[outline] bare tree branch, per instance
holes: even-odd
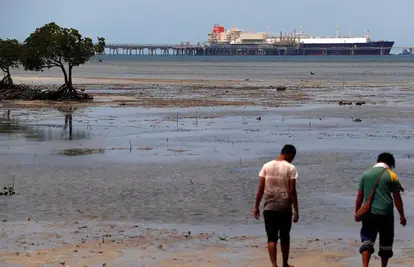
[[[48,64],[44,66],[44,67],[49,69],[53,67],[61,67],[61,65],[57,64]]]

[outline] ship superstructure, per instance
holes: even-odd
[[[226,30],[222,25],[214,25],[212,32],[208,34],[208,47],[216,49],[220,48],[232,51],[237,48],[236,52],[243,51],[243,47],[262,47],[262,54],[268,54],[287,55],[388,55],[395,41],[372,41],[367,32],[363,37],[352,37],[350,28],[348,36],[339,36],[338,26],[336,30],[336,36],[332,37],[328,36],[315,37],[303,32],[302,27],[299,32],[294,31],[290,33],[271,34],[264,32],[257,32],[243,31],[237,28],[233,28]]]

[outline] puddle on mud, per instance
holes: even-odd
[[[60,155],[80,155],[94,157],[101,160],[123,162],[156,162],[177,160],[194,161],[200,157],[214,161],[234,161],[274,154],[277,147],[286,142],[294,143],[303,150],[316,149],[348,149],[352,147],[360,149],[379,149],[388,147],[387,139],[393,139],[393,148],[404,149],[411,140],[414,133],[411,127],[404,127],[402,121],[389,120],[384,118],[376,118],[363,110],[357,116],[364,115],[362,123],[355,123],[348,117],[348,111],[330,106],[331,112],[316,106],[308,108],[248,108],[244,107],[222,108],[169,108],[171,109],[125,107],[121,108],[103,107],[93,107],[81,109],[62,108],[58,109],[48,109],[12,110],[10,118],[0,117],[0,153],[10,153],[48,155],[61,151]],[[88,150],[95,148],[103,149],[105,153]],[[377,127],[381,121],[385,126]]]
[[[21,138],[30,141],[42,141],[65,140],[81,140],[89,138],[88,129],[81,130],[73,127],[73,111],[67,112],[62,112],[61,119],[57,117],[51,122],[40,119],[33,122],[29,114],[23,111],[21,116],[17,115],[11,116],[5,115],[0,117],[0,135],[6,135],[6,138],[17,139]],[[27,115],[27,119],[22,118],[22,115]]]

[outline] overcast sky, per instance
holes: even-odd
[[[329,0],[290,0],[286,1],[268,0],[124,0],[1,0],[0,19],[1,23],[0,38],[15,38],[23,40],[36,28],[53,21],[62,26],[76,28],[83,34],[92,37],[102,36],[106,38],[108,43],[178,43],[182,41],[194,42],[207,40],[207,34],[211,29],[213,24],[221,24],[227,28],[237,27],[243,30],[260,31],[269,31],[275,33],[297,29],[302,25],[305,31],[313,35],[335,35],[335,28],[337,24],[340,28],[340,33],[347,35],[350,24],[354,35],[362,36],[366,30],[370,30],[370,36],[376,40],[395,40],[397,45],[414,45],[414,28],[413,24],[414,0],[398,0],[394,1],[376,0],[349,0],[345,1]]]

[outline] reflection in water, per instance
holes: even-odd
[[[65,115],[65,124],[63,129],[66,130],[68,127],[68,123],[69,125],[69,139],[72,140],[73,136],[72,129],[73,131],[72,120],[72,114],[68,114],[70,115]]]
[[[69,134],[68,136],[70,141],[71,140],[73,139],[73,127],[72,123],[73,115],[74,111],[76,111],[76,108],[68,107],[60,107],[58,108],[57,108],[61,113],[65,115],[65,123],[63,129],[66,133],[66,130],[68,130]]]
[[[58,109],[64,116],[64,124],[35,124],[25,123],[18,118],[10,116],[10,110],[7,110],[0,118],[0,135],[5,134],[14,137],[21,135],[23,135],[26,139],[38,141],[65,140],[80,140],[89,138],[89,132],[85,126],[82,130],[78,129],[74,131],[73,126],[73,113],[77,110],[71,107],[59,107]]]

